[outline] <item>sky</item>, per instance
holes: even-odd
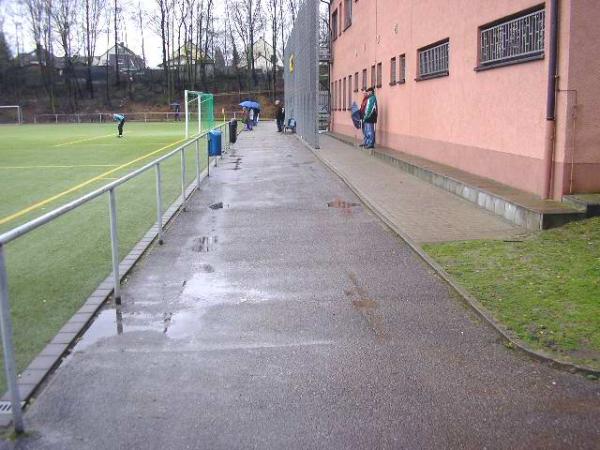
[[[20,30],[19,37],[19,50],[28,52],[34,49],[33,41],[30,35],[27,16],[22,13],[18,15],[18,8],[19,0],[0,0],[0,14],[4,18],[2,26],[7,40],[14,54],[16,49],[17,37],[16,30]],[[125,21],[125,29],[121,41],[125,42],[127,47],[140,56],[142,53],[142,41],[137,22],[134,17],[140,6],[146,12],[157,11],[156,0],[119,0],[125,7],[124,17]],[[157,67],[162,61],[162,50],[160,37],[147,23],[144,28],[144,41],[147,63],[149,67]],[[108,47],[113,45],[114,35],[110,36],[110,44],[108,44],[106,32],[99,36],[95,54],[99,55],[105,52]],[[225,1],[221,0],[215,0],[217,15],[223,15]],[[56,55],[60,56],[58,50]]]

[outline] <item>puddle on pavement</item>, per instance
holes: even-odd
[[[336,199],[336,200],[328,202],[327,205],[328,207],[335,208],[347,209],[348,208],[360,206],[360,204],[359,203],[351,202],[343,201],[345,200]]]
[[[192,251],[200,253],[205,252],[209,252],[214,249],[215,246],[218,242],[218,236],[213,236],[211,237],[205,236],[197,238],[194,238],[192,246]]]

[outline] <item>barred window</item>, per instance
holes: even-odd
[[[399,56],[399,72],[398,83],[404,83],[406,79],[406,59],[405,54],[403,54]]]
[[[345,76],[343,79],[342,103],[343,102],[342,107],[343,111],[347,109],[346,98],[347,80]]]
[[[344,8],[345,18],[344,29],[345,29],[351,26],[352,22],[352,0],[345,0],[344,3]]]
[[[376,83],[376,67],[377,66],[373,65],[371,67],[371,82],[370,87],[374,87]]]
[[[390,63],[390,85],[395,85],[397,81],[396,79],[397,77],[397,69],[396,65],[397,61],[395,56],[394,58],[391,58]]]
[[[359,88],[358,86],[359,84],[359,73],[357,72],[355,72],[354,77],[354,92],[358,92]]]
[[[382,86],[382,64],[381,62],[377,64],[377,72],[376,76],[377,76],[376,82],[376,86],[379,88],[383,87]]]
[[[485,26],[480,29],[480,62],[482,66],[542,56],[544,51],[545,25],[545,9],[539,10],[498,22],[491,26]]]
[[[330,107],[332,111],[335,110],[335,86],[334,82],[331,83],[330,100]]]
[[[348,78],[348,88],[347,93],[348,103],[348,108],[350,109],[352,102],[352,84],[353,78],[351,74]]]
[[[331,28],[332,40],[336,40],[338,36],[338,13],[337,9],[332,13],[331,24]]]
[[[365,68],[362,73],[362,89],[365,90],[367,89],[367,82],[368,84],[367,77],[367,69]]]
[[[448,75],[449,69],[449,42],[447,39],[446,41],[426,47],[418,50],[418,54],[419,70],[418,79],[423,79],[440,76]]]

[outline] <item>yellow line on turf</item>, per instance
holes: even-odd
[[[105,135],[82,139],[58,144],[52,146],[54,147],[58,147],[75,144],[91,141],[108,137],[115,136],[115,135],[116,134],[113,133]]]
[[[116,167],[116,164],[103,164],[105,165],[100,164],[96,165],[91,164],[89,165],[48,165],[26,166],[0,166],[0,169],[41,169],[64,168],[75,168],[96,167]]]
[[[6,217],[0,219],[0,225],[5,224],[28,213],[37,209],[62,197],[78,190],[92,183],[108,176],[118,171],[169,148],[186,140],[186,138],[184,138],[141,156],[133,160],[121,165],[81,183],[62,192],[32,205]]]

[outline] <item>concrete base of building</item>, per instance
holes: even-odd
[[[535,195],[461,170],[391,149],[380,147],[374,150],[373,155],[398,168],[432,184],[455,194],[511,222],[531,230],[546,229],[556,227],[575,220],[586,218],[586,212],[553,200],[542,200]],[[352,145],[353,141],[352,137],[330,132],[331,136]]]

